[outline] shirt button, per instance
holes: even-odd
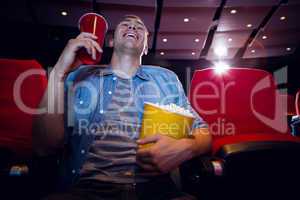
[[[74,168],[72,171],[72,174],[76,174],[74,173],[76,172]]]
[[[102,114],[105,112],[101,109],[100,112]]]
[[[117,78],[115,77],[113,77],[114,82]]]
[[[93,127],[91,130],[91,133],[95,133],[96,131],[95,127],[94,129]]]
[[[81,154],[84,154],[85,152],[85,150],[83,148],[81,151]]]
[[[83,103],[82,99],[81,101],[80,99],[79,104],[82,105]]]
[[[111,95],[113,93],[111,91],[107,91],[109,92],[107,93]]]

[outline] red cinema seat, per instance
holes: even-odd
[[[287,94],[280,94],[281,99],[282,103],[282,104],[284,107],[284,112],[286,115],[287,116],[291,116],[296,115],[295,104],[295,99],[293,95]]]
[[[299,156],[300,150],[300,139],[291,135],[287,122],[286,113],[280,97],[276,90],[276,85],[271,74],[263,70],[242,68],[231,68],[221,74],[216,72],[214,68],[209,68],[195,71],[191,83],[189,98],[193,107],[199,114],[209,125],[210,132],[213,136],[212,148],[212,152],[207,155],[203,155],[194,159],[190,163],[186,163],[181,169],[184,189],[197,197],[205,199],[205,193],[208,199],[238,199],[245,197],[238,194],[253,195],[254,200],[260,195],[264,195],[270,199],[280,193],[285,195],[293,189],[289,183],[293,180],[297,181],[300,176],[299,170],[300,166]]]
[[[300,90],[298,90],[298,92],[296,94],[295,101],[295,105],[296,115],[299,116],[300,116]]]
[[[209,124],[210,131],[214,138],[213,143],[213,153],[217,153],[225,144],[234,144],[244,142],[256,142],[260,141],[279,142],[283,141],[294,142],[300,142],[290,135],[285,113],[284,112],[284,107],[281,103],[280,95],[276,92],[276,86],[272,77],[268,72],[262,70],[241,68],[232,68],[224,74],[217,74],[213,68],[195,71],[191,84],[190,97],[191,104],[196,110]]]
[[[27,156],[32,154],[32,118],[46,88],[47,84],[46,72],[36,60],[22,60],[0,59],[0,71],[1,69],[0,78],[0,89],[1,93],[0,100],[0,149],[5,149],[19,156]]]
[[[294,104],[295,112],[293,116],[292,117],[291,122],[292,134],[295,136],[300,136],[300,89],[296,94]]]

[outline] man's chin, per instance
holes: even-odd
[[[134,44],[130,43],[126,43],[123,45],[123,49],[124,49],[134,52],[140,52],[140,47],[138,47]]]

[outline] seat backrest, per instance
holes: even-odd
[[[296,115],[295,104],[295,99],[293,95],[287,94],[280,94],[280,98],[283,106],[284,106],[286,116],[291,116]]]
[[[195,71],[191,83],[191,87],[189,97],[192,105],[197,112],[208,122],[211,133],[215,136],[223,136],[236,134],[269,133],[279,132],[284,133],[288,132],[287,122],[283,112],[283,107],[280,103],[280,97],[276,90],[276,86],[272,76],[266,71],[256,69],[240,68],[230,68],[226,73],[218,74],[213,67],[207,69]]]
[[[36,109],[47,86],[46,72],[36,60],[22,60],[0,59],[0,89],[1,93],[0,100],[0,148],[7,148],[19,154],[23,154],[25,155],[31,153],[32,149],[32,120],[33,114],[31,109]]]
[[[299,117],[300,113],[300,90],[298,90],[297,94],[296,92],[295,103],[296,115],[298,115]]]

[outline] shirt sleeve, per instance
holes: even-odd
[[[208,126],[207,124],[194,109],[191,105],[186,95],[182,85],[180,81],[176,75],[175,74],[176,80],[176,81],[178,92],[178,100],[177,104],[185,109],[190,111],[194,116],[195,118],[192,128],[192,130],[199,128],[208,128]]]
[[[78,72],[77,71],[79,70],[75,70],[67,75],[64,82],[64,144],[67,144],[69,141],[70,135],[72,134],[74,126],[75,120],[75,114],[72,106],[70,105],[73,105],[73,98],[74,96],[72,88],[74,87],[74,84],[75,78]]]

